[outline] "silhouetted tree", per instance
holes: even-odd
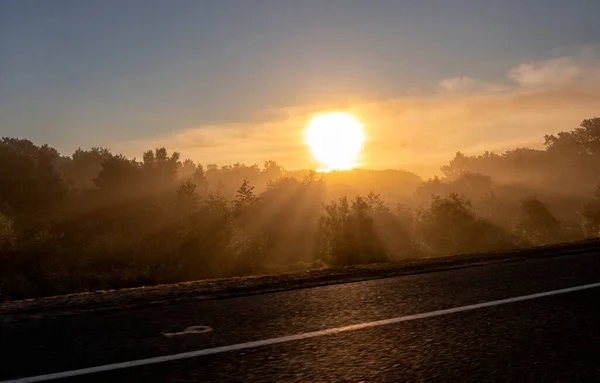
[[[453,192],[464,195],[470,198],[482,197],[492,189],[492,180],[490,176],[477,173],[465,172],[452,182],[450,187]]]
[[[334,265],[344,265],[385,261],[387,257],[383,246],[374,228],[373,219],[367,201],[362,197],[358,196],[349,203],[347,197],[342,197],[337,201],[333,201],[324,207],[325,212],[321,220],[321,228],[323,232],[324,250],[326,258]]]
[[[141,174],[140,164],[134,160],[130,160],[121,155],[116,155],[105,160],[99,173],[94,182],[96,186],[106,197],[119,198],[131,197],[136,192],[140,193],[142,179]]]
[[[279,166],[275,161],[267,161],[264,163],[264,167],[262,171],[263,178],[265,182],[267,181],[271,181],[279,179],[282,176],[283,172],[283,167]]]
[[[11,218],[4,214],[0,213],[0,251],[12,249],[15,243],[16,239],[16,234],[14,228],[14,224]]]
[[[511,247],[511,240],[502,229],[477,216],[473,210],[470,202],[465,197],[452,193],[444,197],[434,196],[428,209],[421,211],[418,220],[418,232],[426,245],[435,254],[448,254],[467,253],[487,251],[495,249]]]
[[[102,168],[103,163],[112,156],[112,155],[108,149],[95,147],[90,150],[83,150],[79,148],[72,154],[71,159],[64,163],[62,169],[67,179],[72,187],[77,190],[87,190],[95,188],[94,180],[99,174]]]
[[[178,177],[181,179],[191,179],[193,176],[196,170],[196,165],[193,160],[187,159],[185,160],[184,160],[180,167],[178,171]]]
[[[517,219],[516,228],[518,234],[524,237],[534,244],[545,244],[555,242],[560,239],[558,230],[560,226],[559,222],[549,210],[544,203],[533,197],[521,200],[521,211]]]
[[[584,219],[584,226],[585,234],[589,237],[593,237],[600,236],[600,186],[598,186],[592,198],[589,202],[585,204],[581,213]]]
[[[254,192],[254,186],[250,185],[250,182],[245,178],[242,184],[237,191],[234,203],[236,210],[239,210],[249,206],[256,202],[257,198]]]
[[[190,213],[197,209],[199,201],[199,197],[196,193],[196,185],[190,180],[185,180],[179,187],[176,192],[176,205],[179,212],[186,213]]]
[[[559,151],[565,153],[569,153],[594,156],[600,156],[600,118],[585,119],[578,128],[568,132],[561,132],[556,135],[548,135],[544,136],[546,148],[550,151]]]
[[[163,147],[161,148],[155,149],[155,151],[146,151],[143,156],[143,161],[141,165],[141,173],[146,187],[148,187],[152,190],[165,190],[173,186],[175,182],[178,170],[181,165],[179,160],[180,154],[174,151],[169,157],[167,150]]]
[[[442,181],[435,175],[434,177],[420,184],[417,188],[415,192],[416,197],[421,200],[425,200],[429,201],[432,196],[437,196],[446,195],[449,191],[449,187],[448,183]]]
[[[413,235],[413,219],[410,211],[398,206],[395,212],[383,201],[379,193],[370,192],[365,198],[371,216],[373,220],[374,229],[378,236],[387,257],[393,259],[410,258],[418,256],[420,252],[412,237]]]
[[[45,145],[39,147],[27,140],[8,138],[1,138],[0,143],[0,206],[9,206],[18,215],[22,213],[33,214],[38,217],[57,208],[67,195],[68,189],[66,183],[58,170],[58,163],[61,157],[56,150]]]
[[[198,195],[202,196],[206,196],[208,192],[209,188],[209,184],[202,164],[198,164],[195,169],[192,175],[192,181],[196,186],[196,191]]]

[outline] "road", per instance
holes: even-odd
[[[490,265],[275,293],[149,308],[144,308],[2,324],[0,380],[28,381],[25,377],[39,377],[31,381],[44,381],[57,376],[61,382],[391,382],[407,381],[438,382],[528,381],[533,382],[597,382],[600,378],[600,259],[595,253]],[[211,331],[196,333],[184,332],[189,326],[207,326]],[[67,377],[70,371],[96,367],[105,371],[83,370],[79,376]],[[126,365],[109,365],[123,362],[134,362]]]

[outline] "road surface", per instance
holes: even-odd
[[[0,346],[0,381],[21,381],[100,382],[391,382],[407,381],[440,382],[526,381],[533,382],[598,382],[600,376],[600,254],[581,254],[561,257],[505,263],[415,275],[226,299],[3,324]]]

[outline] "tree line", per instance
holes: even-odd
[[[164,148],[146,151],[140,160],[131,159],[104,148],[79,149],[67,157],[48,145],[37,146],[29,140],[4,137],[0,143],[0,299],[18,299],[76,292],[149,285],[199,279],[269,273],[463,253],[502,251],[598,236],[600,232],[600,118],[592,118],[573,130],[545,136],[544,150],[520,149],[470,156],[459,153],[441,169],[444,176],[423,180],[411,173],[399,170],[380,171],[359,169],[341,172],[320,173],[310,170],[288,171],[272,160],[262,166],[239,164],[224,166],[198,164]]]

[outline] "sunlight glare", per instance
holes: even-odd
[[[354,168],[357,164],[355,162],[362,149],[365,138],[363,126],[355,117],[350,114],[342,112],[331,112],[317,115],[310,120],[305,131],[306,142],[316,159],[330,170],[346,170]]]

